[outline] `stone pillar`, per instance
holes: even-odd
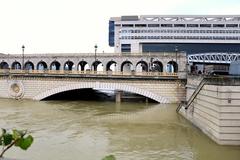
[[[146,104],[147,102],[148,104],[149,100],[146,96],[145,101]]]
[[[116,91],[115,94],[116,94],[115,97],[116,95],[115,100],[118,104],[119,103],[121,102],[122,95],[122,91]]]

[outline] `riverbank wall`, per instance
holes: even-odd
[[[223,78],[217,77],[206,78],[198,76],[191,76],[189,75],[187,80],[186,91],[186,100],[189,100],[195,90],[204,78],[206,82],[199,92],[196,96],[192,103],[188,106],[182,107],[179,112],[182,115],[203,131],[203,132],[217,143],[223,145],[240,145],[240,78],[232,77],[227,77]]]

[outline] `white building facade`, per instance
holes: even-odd
[[[223,15],[219,16],[215,15],[210,16],[202,15],[197,15],[193,16],[187,15],[182,16],[178,15],[164,16],[153,15],[151,16],[126,16],[110,18],[109,25],[109,45],[114,48],[115,53],[127,53],[170,52],[178,50],[183,51],[189,54],[195,53],[216,52],[240,52],[240,15]]]

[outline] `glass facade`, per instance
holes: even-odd
[[[114,51],[118,53],[123,52],[139,53],[142,52],[170,52],[174,51],[175,46],[177,45],[181,51],[184,51],[190,54],[194,53],[213,52],[240,52],[240,16],[235,16],[231,15],[227,16],[203,16],[205,15],[197,16],[171,16],[152,15],[148,16],[135,16],[133,19],[131,16],[121,17],[114,17],[109,20],[115,22],[115,26],[113,25],[111,26],[115,27],[115,31],[116,32],[112,31],[115,36],[115,49]],[[121,46],[121,44],[125,45],[126,44],[133,46],[131,47]]]
[[[115,35],[115,22],[113,21],[109,21],[109,46],[114,47],[115,43],[114,38],[115,38],[114,33]]]
[[[176,45],[177,46],[179,51],[183,51],[187,53],[188,54],[202,53],[213,52],[239,52],[240,50],[240,44],[233,44],[215,43],[142,43],[142,51],[145,52],[175,52]]]

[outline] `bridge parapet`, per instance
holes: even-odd
[[[56,77],[60,76],[79,77],[97,77],[114,78],[118,77],[119,78],[133,78],[131,79],[138,78],[145,78],[170,79],[187,79],[184,77],[179,78],[178,73],[157,72],[130,72],[102,71],[76,71],[56,70],[17,70],[7,69],[3,69],[1,70],[0,71],[0,75],[9,75],[7,76],[16,75],[33,76],[37,76],[41,75],[53,77],[56,76]]]

